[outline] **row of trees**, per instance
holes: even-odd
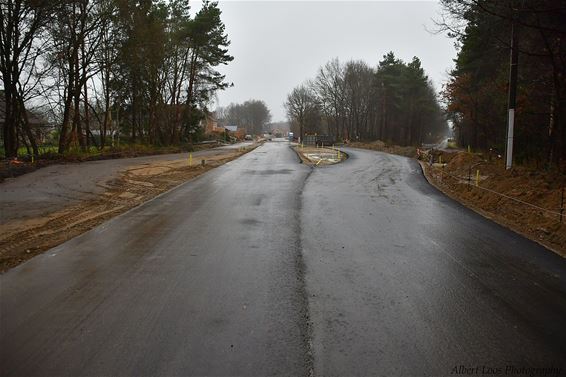
[[[288,117],[296,134],[303,137],[305,133],[330,134],[341,139],[372,140],[378,139],[402,145],[417,145],[428,140],[434,140],[446,132],[446,123],[436,97],[436,94],[417,57],[407,64],[390,52],[383,57],[375,70],[362,61],[349,61],[343,64],[336,58],[320,68],[315,78],[293,89],[286,99],[285,106]]]
[[[507,133],[507,109],[509,86],[509,68],[512,28],[515,35],[519,52],[517,102],[515,113],[514,152],[517,162],[529,162],[549,166],[557,166],[566,161],[566,2],[551,0],[523,1],[515,0],[442,0],[445,16],[438,22],[442,30],[446,30],[456,39],[459,52],[451,79],[444,91],[449,116],[453,122],[459,143],[483,150],[494,149],[504,152]]]
[[[52,118],[59,127],[58,148],[62,154],[73,144],[87,149],[93,142],[103,149],[108,134],[120,129],[131,142],[145,142],[153,144],[167,144],[190,140],[214,93],[230,85],[215,68],[234,59],[228,53],[229,42],[217,3],[205,1],[198,13],[192,15],[187,0],[158,1],[154,0],[3,0],[0,4],[0,72],[2,76],[6,111],[2,134],[6,156],[16,156],[20,142],[31,146],[37,155],[37,142],[26,118],[25,108],[38,103],[47,104]]]
[[[223,126],[236,126],[245,129],[246,134],[253,134],[257,135],[263,133],[271,120],[271,113],[264,101],[251,99],[241,104],[231,104],[226,107],[218,107],[216,110],[216,116],[219,124]]]

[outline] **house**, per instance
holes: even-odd
[[[37,111],[26,109],[27,118],[31,128],[35,136],[38,143],[42,143],[47,135],[52,131],[52,127],[49,124]],[[4,92],[3,90],[0,90],[0,128],[4,127],[6,112],[6,104]]]
[[[213,113],[206,112],[205,117],[204,119],[200,121],[200,125],[204,130],[205,134],[210,134],[216,132],[222,132],[224,131],[223,127],[219,127],[216,119]]]

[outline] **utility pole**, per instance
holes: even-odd
[[[514,122],[515,118],[516,97],[517,85],[518,63],[518,42],[516,32],[517,26],[514,18],[513,17],[511,32],[511,46],[510,69],[509,87],[508,108],[508,126],[507,135],[506,158],[506,169],[508,170],[512,168],[513,148]]]

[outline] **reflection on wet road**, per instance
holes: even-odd
[[[425,182],[415,161],[375,152],[349,149],[350,158],[341,164],[315,169],[300,165],[297,157],[285,142],[271,142],[13,269],[0,277],[1,328],[0,359],[3,375],[274,375],[451,375],[455,367],[560,367],[566,353],[566,267],[563,260],[545,249],[481,217],[439,193]]]

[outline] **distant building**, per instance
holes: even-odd
[[[229,125],[219,126],[218,122],[213,113],[207,113],[205,117],[200,124],[204,131],[208,135],[215,134],[219,137],[221,137],[217,134],[223,134],[228,131],[230,137],[234,137],[237,139],[243,139],[245,135],[245,130],[242,128],[240,128],[236,125]]]
[[[201,128],[202,126],[206,135],[214,132],[222,131],[223,129],[224,128],[219,129],[217,120],[216,119],[213,113],[206,112],[205,117],[204,119],[200,121]]]
[[[41,143],[44,141],[46,135],[51,132],[52,128],[46,120],[39,114],[35,111],[26,109],[27,118],[31,129],[35,136],[38,142]],[[4,91],[0,89],[0,128],[4,127],[6,112],[6,105]]]

